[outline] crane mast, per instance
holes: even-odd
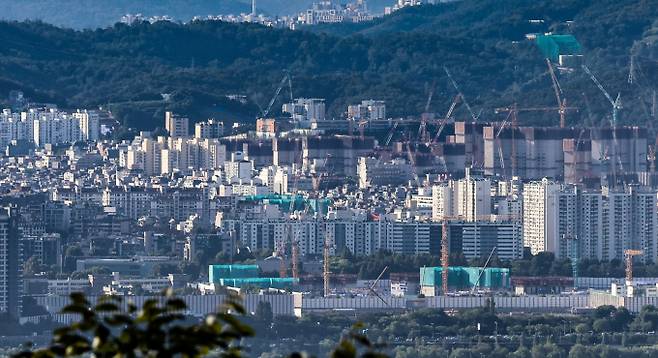
[[[268,104],[265,110],[261,113],[261,117],[264,118],[269,114],[273,105],[280,94],[287,81],[289,87],[291,102],[293,99],[292,88],[292,84],[290,74],[288,71],[285,71],[284,77],[281,80],[276,90],[274,95]]]
[[[442,272],[441,270],[442,278],[442,294],[446,295],[448,291],[449,265],[449,250],[448,225],[448,221],[445,217],[442,222],[442,228],[441,251],[441,260]]]
[[[549,71],[551,78],[555,96],[556,96],[557,104],[559,108],[558,111],[560,118],[560,128],[564,128],[566,125],[566,111],[567,103],[566,99],[562,97],[563,92],[556,75],[551,61],[547,58],[546,60]]]
[[[458,94],[469,112],[473,121],[477,121],[479,116],[475,114],[472,108],[467,101],[465,97],[461,91],[457,83],[446,66],[443,66],[444,70],[450,81],[452,85],[458,93]]]
[[[605,88],[599,81],[586,65],[581,66],[585,72],[589,75],[591,79],[594,83],[599,89],[610,103],[612,106],[612,122],[613,126],[617,126],[618,114],[618,110],[622,108],[620,97],[619,93],[617,97],[618,98],[614,99],[612,97]]]
[[[633,277],[633,257],[635,256],[642,255],[644,251],[632,249],[628,249],[623,253],[625,254],[626,266],[626,273],[625,271],[626,276],[625,277],[627,286],[628,285],[632,285]]]
[[[622,107],[620,96],[620,92],[614,100],[605,88],[591,71],[586,65],[581,65],[586,74],[588,74],[593,82],[603,94],[612,106],[612,118],[613,150],[613,154],[620,167],[620,170],[623,170],[623,165],[621,159],[618,154],[617,132],[618,114],[619,111]],[[613,177],[616,178],[616,166],[613,159],[613,166],[612,164],[613,173]]]
[[[324,297],[328,297],[330,294],[330,266],[329,262],[330,254],[330,246],[328,242],[327,232],[328,234],[328,229],[326,226],[325,231],[325,242],[323,250],[323,291]]]

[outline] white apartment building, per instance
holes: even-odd
[[[381,120],[386,120],[386,106],[384,101],[371,99],[362,101],[361,104],[353,105],[349,105],[348,108],[347,115],[348,119],[357,120],[366,120],[370,121]]]
[[[432,208],[432,217],[434,221],[440,221],[445,218],[450,219],[454,219],[458,218],[462,220],[469,221],[488,219],[492,213],[491,194],[491,181],[478,175],[473,175],[467,167],[466,177],[456,181],[449,181],[446,183],[434,186],[432,195],[433,199]]]
[[[89,279],[74,279],[69,278],[65,279],[49,279],[47,282],[49,295],[63,296],[67,296],[75,292],[87,292],[91,287],[91,283]]]
[[[355,255],[370,255],[382,250],[403,254],[439,254],[441,235],[441,224],[430,222],[401,222],[383,218],[379,220],[368,219],[364,214],[355,213],[331,214],[328,219],[305,218],[288,221],[281,217],[273,216],[264,213],[259,217],[236,219],[223,219],[218,224],[226,231],[234,230],[244,246],[248,246],[251,250],[262,249],[274,250],[283,244],[289,246],[292,240],[297,243],[301,255],[313,254],[321,256],[326,241],[332,254],[348,251]]]
[[[125,160],[125,168],[142,170],[148,175],[170,174],[176,171],[188,172],[192,170],[215,170],[223,167],[226,157],[226,147],[216,139],[207,139],[176,137],[160,137],[153,139],[143,131],[121,155]]]
[[[165,128],[168,132],[170,137],[185,137],[189,135],[189,119],[185,117],[180,116],[168,110],[165,114]]]
[[[73,118],[75,118],[79,121],[80,133],[80,140],[85,141],[98,141],[100,134],[100,118],[98,112],[94,111],[82,110],[78,109],[76,112],[72,113]]]
[[[631,249],[643,250],[643,254],[637,258],[644,262],[657,262],[658,228],[658,219],[656,195],[656,191],[647,187],[627,186],[622,190],[604,189],[603,194],[605,200],[603,210],[603,233],[604,241],[602,245],[602,255],[604,260],[617,259],[624,259],[624,250]]]
[[[534,253],[545,251],[553,252],[558,258],[567,258],[594,259],[607,261],[615,259],[624,260],[624,250],[631,249],[643,250],[643,255],[637,258],[644,262],[648,261],[655,262],[657,258],[658,246],[658,220],[656,191],[647,187],[635,186],[627,186],[622,189],[604,188],[600,191],[585,191],[573,186],[563,187],[545,180],[541,182],[526,184],[524,191],[524,242]]]
[[[457,215],[467,221],[474,221],[485,217],[491,215],[491,181],[482,177],[471,174],[470,168],[466,168],[466,177],[458,181],[456,186],[457,208]]]
[[[453,182],[449,181],[432,187],[432,221],[440,221],[454,217],[455,215],[453,197]]]
[[[78,141],[95,141],[99,139],[100,132],[99,114],[95,111],[79,110],[71,114],[52,108],[45,110],[32,109],[19,113],[13,113],[6,108],[0,115],[0,147],[5,147],[13,140],[25,140],[41,147],[47,144],[68,144]]]
[[[248,180],[244,181],[238,180],[228,184],[221,184],[218,188],[218,192],[219,196],[223,197],[236,196],[243,196],[264,195],[272,193],[268,186],[264,186],[259,180]]]
[[[291,175],[291,171],[289,167],[270,166],[265,168],[261,169],[259,176],[263,184],[269,188],[270,192],[280,194],[284,194],[288,193],[288,188],[289,178]]]
[[[303,126],[310,127],[311,123],[325,120],[325,106],[324,99],[312,98],[297,98],[294,102],[285,104],[283,106],[282,111],[291,115],[293,121],[298,123]]]
[[[558,205],[557,194],[560,189],[559,184],[552,182],[547,179],[541,181],[528,183],[524,185],[523,194],[523,231],[524,245],[530,248],[532,254],[546,251],[558,253],[558,228],[557,211]]]
[[[253,162],[246,159],[240,160],[234,160],[225,162],[224,165],[225,177],[227,181],[236,180],[248,180],[252,178],[252,174],[254,167]]]
[[[42,147],[46,144],[53,144],[55,145],[71,143],[81,139],[80,122],[78,119],[68,115],[63,115],[52,119],[42,118],[34,121],[34,143],[38,146]]]
[[[219,138],[224,135],[224,123],[220,121],[214,119],[210,119],[204,122],[199,122],[195,124],[195,130],[194,134],[195,138],[204,139],[210,139]]]

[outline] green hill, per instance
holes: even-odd
[[[57,102],[65,108],[115,103],[119,114],[130,124],[145,128],[160,124],[162,111],[167,107],[201,117],[211,112],[233,113],[239,121],[254,117],[258,106],[266,106],[286,68],[292,73],[294,96],[326,98],[330,117],[340,116],[348,104],[367,98],[386,99],[389,115],[398,116],[418,114],[423,108],[430,88],[435,82],[436,90],[431,110],[444,114],[456,93],[444,74],[443,66],[450,68],[470,103],[486,119],[497,119],[493,108],[517,102],[522,106],[556,106],[545,61],[534,43],[525,39],[526,33],[551,31],[575,35],[583,46],[584,60],[614,97],[619,91],[625,107],[620,117],[627,123],[643,123],[651,116],[651,95],[658,84],[657,45],[658,1],[604,0],[594,1],[540,0],[532,2],[517,0],[466,0],[460,2],[407,9],[366,24],[325,26],[301,31],[276,30],[255,25],[200,22],[184,25],[168,23],[121,25],[93,31],[73,31],[39,23],[0,23],[0,99],[11,89],[19,89],[40,100]],[[587,120],[599,123],[609,115],[609,106],[601,93],[580,68],[570,74],[560,74],[560,81],[570,104],[582,109],[569,117],[570,124]],[[527,123],[557,123],[557,113],[523,113],[521,121]],[[251,104],[244,106],[225,100],[225,94],[247,94]],[[632,85],[627,82],[631,52],[635,54],[635,80]],[[161,93],[173,93],[172,102],[163,103]],[[468,114],[460,106],[456,116],[464,117]],[[537,25],[528,20],[544,20]]]

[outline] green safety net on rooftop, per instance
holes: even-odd
[[[562,35],[548,34],[550,35],[536,34],[536,43],[545,58],[548,58],[553,61],[558,61],[560,55],[576,55],[581,54],[582,47],[573,35]]]

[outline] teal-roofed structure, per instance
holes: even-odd
[[[294,211],[303,211],[310,208],[314,212],[326,213],[330,204],[330,200],[326,199],[311,199],[298,195],[266,194],[268,195],[253,195],[244,197],[241,201],[252,202],[260,202],[279,206],[279,207],[282,212],[286,212],[290,211],[291,203]]]
[[[508,268],[489,268],[483,269],[479,267],[464,267],[459,266],[455,267],[449,267],[448,276],[448,288],[458,290],[470,289],[476,287],[493,290],[503,290],[510,289],[511,285],[510,280],[510,272]],[[420,283],[421,287],[428,287],[440,288],[442,285],[442,267],[424,267],[420,269]]]
[[[245,287],[255,287],[265,289],[271,288],[284,290],[290,289],[295,285],[299,283],[299,279],[289,278],[280,278],[260,277],[260,267],[257,265],[244,265],[222,264],[210,265],[208,273],[209,283],[218,285],[238,288]]]
[[[286,289],[290,289],[299,282],[299,279],[291,278],[261,278],[256,277],[252,278],[234,278],[220,279],[219,284],[223,286],[227,286],[239,288],[244,287],[256,287],[264,289],[272,288],[284,290]]]
[[[209,283],[220,283],[220,279],[235,279],[250,278],[259,277],[259,265],[209,265]]]
[[[558,62],[560,55],[578,55],[582,54],[582,46],[573,35],[545,34],[536,34],[535,42],[544,57],[549,59],[554,62]]]

